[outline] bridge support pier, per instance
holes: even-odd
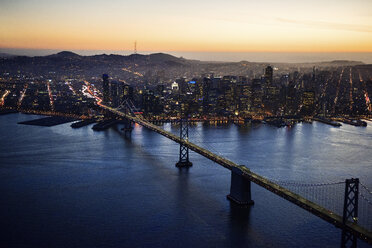
[[[341,248],[357,248],[357,236],[353,233],[346,229],[345,225],[346,225],[348,221],[352,221],[352,222],[356,223],[358,219],[358,206],[359,184],[359,178],[346,179],[345,184],[345,196],[344,200],[343,219],[343,226],[342,233]]]
[[[192,162],[189,161],[189,148],[181,144],[180,145],[179,156],[179,160],[176,164],[176,167],[188,167],[192,166]],[[187,118],[185,119],[181,119],[180,122],[180,138],[184,140],[188,140],[188,122]]]
[[[133,129],[132,126],[132,122],[129,120],[125,120],[124,123],[124,128],[121,129],[125,132],[124,133],[125,137],[131,137],[132,129]]]
[[[237,204],[245,206],[253,205],[255,203],[254,202],[251,198],[251,181],[243,176],[242,172],[239,168],[233,167],[231,171],[231,181],[230,194],[226,196],[229,200]]]

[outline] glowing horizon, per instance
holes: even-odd
[[[372,52],[372,1],[366,0],[330,0],[325,3],[319,0],[298,3],[293,0],[262,0],[258,2],[250,2],[242,0],[234,0],[227,2],[219,0],[207,0],[202,2],[191,0],[186,3],[164,0],[156,2],[145,0],[130,1],[110,0],[67,0],[62,3],[54,0],[0,0],[0,48],[68,50],[132,50],[136,40],[138,51],[166,51],[205,52]]]

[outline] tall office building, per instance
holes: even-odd
[[[109,76],[107,74],[103,74],[102,76],[103,82],[103,101],[107,103],[108,102],[110,101],[110,91],[109,80]]]
[[[209,94],[212,82],[210,78],[208,78],[204,77],[202,82],[201,99],[199,99],[202,103],[202,110],[203,114],[208,114],[210,110],[209,107]]]
[[[270,85],[272,84],[273,80],[273,68],[271,66],[267,66],[265,70],[265,76],[266,82]]]
[[[240,114],[249,114],[247,113],[251,110],[251,106],[252,100],[251,102],[252,96],[252,86],[250,83],[242,81],[242,82],[237,85],[237,91],[236,96],[238,99],[238,109]]]
[[[124,83],[123,96],[122,100],[124,100],[128,99],[132,101],[133,101],[134,97],[134,91],[133,87],[129,86],[131,85],[125,84]]]
[[[116,107],[120,105],[124,99],[125,89],[125,85],[123,82],[119,81],[111,81],[109,85],[110,85],[110,95],[109,95],[111,103],[111,106]]]
[[[315,96],[315,92],[313,91],[304,91],[302,95],[302,110],[303,114],[312,114],[313,110],[314,112]]]
[[[119,94],[119,86],[118,82],[114,81],[111,81],[109,85],[110,85],[110,89],[109,94],[111,105],[112,107],[116,107],[118,106]]]
[[[261,79],[253,79],[252,82],[252,92],[251,103],[252,111],[257,113],[258,112],[262,111],[263,101],[262,102],[264,93],[262,86]]]

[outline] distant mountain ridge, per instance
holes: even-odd
[[[0,53],[0,58],[7,58],[11,57],[15,57],[18,55],[15,55],[7,53]]]
[[[163,53],[155,53],[147,55],[139,54],[124,55],[114,54],[108,54],[86,55],[80,55],[76,53],[69,51],[62,51],[55,54],[48,55],[42,56],[32,56],[16,55],[5,53],[0,53],[0,58],[22,57],[33,58],[46,58],[73,59],[80,59],[91,58],[109,60],[107,59],[122,60],[145,60],[153,62],[157,62],[178,63],[182,64],[188,61],[204,63],[253,63],[264,64],[271,63],[270,61],[264,62],[260,62],[248,61],[244,60],[239,62],[211,61],[207,61],[191,60],[180,57],[180,58],[169,54]],[[277,62],[272,64],[302,64],[300,65],[308,64],[333,65],[342,66],[346,66],[359,65],[366,64],[361,61],[341,60],[331,60],[333,61],[310,62],[293,63],[285,62]]]
[[[334,60],[332,61],[326,62],[328,61],[323,62],[319,62],[319,64],[332,64],[343,65],[347,66],[354,65],[360,65],[365,63],[361,61],[356,61],[340,60]]]
[[[128,60],[126,59],[133,60],[142,60],[140,59],[148,60],[154,62],[163,62],[168,61],[177,62],[186,61],[186,60],[182,58],[178,58],[172,55],[164,53],[155,53],[147,55],[139,54],[124,55],[112,54],[101,54],[84,56],[70,51],[62,51],[60,52],[55,54],[43,56],[35,56],[40,58],[44,57],[45,58],[51,58],[72,59],[82,59],[87,58],[87,59],[91,58],[100,59],[119,59]]]
[[[218,62],[191,60],[164,53],[155,53],[147,55],[139,54],[124,55],[112,54],[104,54],[84,56],[70,51],[62,51],[51,55],[30,57],[28,56],[10,56],[6,54],[2,58],[0,55],[0,72],[20,73],[19,72],[31,75],[42,75],[48,77],[52,75],[72,78],[79,77],[96,77],[104,73],[135,83],[139,82],[164,81],[182,77],[192,77],[211,74],[218,75],[260,75],[264,69],[269,65],[279,68],[278,73],[285,73],[298,70],[312,71],[314,67],[338,67],[364,65],[364,63],[357,61],[335,60],[336,61],[313,63],[289,63],[251,62],[247,61],[235,62]]]
[[[68,75],[72,77],[75,75],[87,75],[91,76],[104,73],[108,73],[111,75],[118,75],[129,74],[135,66],[137,71],[143,72],[148,70],[157,72],[172,68],[178,68],[172,71],[187,70],[195,61],[176,57],[165,53],[157,53],[146,55],[138,54],[126,55],[128,56],[113,54],[104,54],[87,56],[83,56],[70,51],[62,51],[55,54],[43,56],[33,56],[35,57],[24,56],[0,57],[0,72],[15,72],[20,71],[34,75],[48,75],[53,72],[59,75]],[[140,72],[137,76],[142,74]]]
[[[59,52],[60,53],[44,56],[45,57],[54,57],[67,58],[80,57],[84,57],[80,55],[70,51],[63,51]],[[41,57],[43,57],[42,55]]]

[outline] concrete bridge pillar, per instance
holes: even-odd
[[[132,126],[132,122],[130,120],[126,119],[125,121],[124,119],[124,128],[121,129],[123,130],[126,137],[131,137],[132,129],[133,129]]]
[[[231,181],[230,194],[226,196],[229,200],[240,205],[252,205],[255,203],[254,202],[251,198],[251,181],[242,175],[243,173],[239,168],[233,167],[231,171]]]

